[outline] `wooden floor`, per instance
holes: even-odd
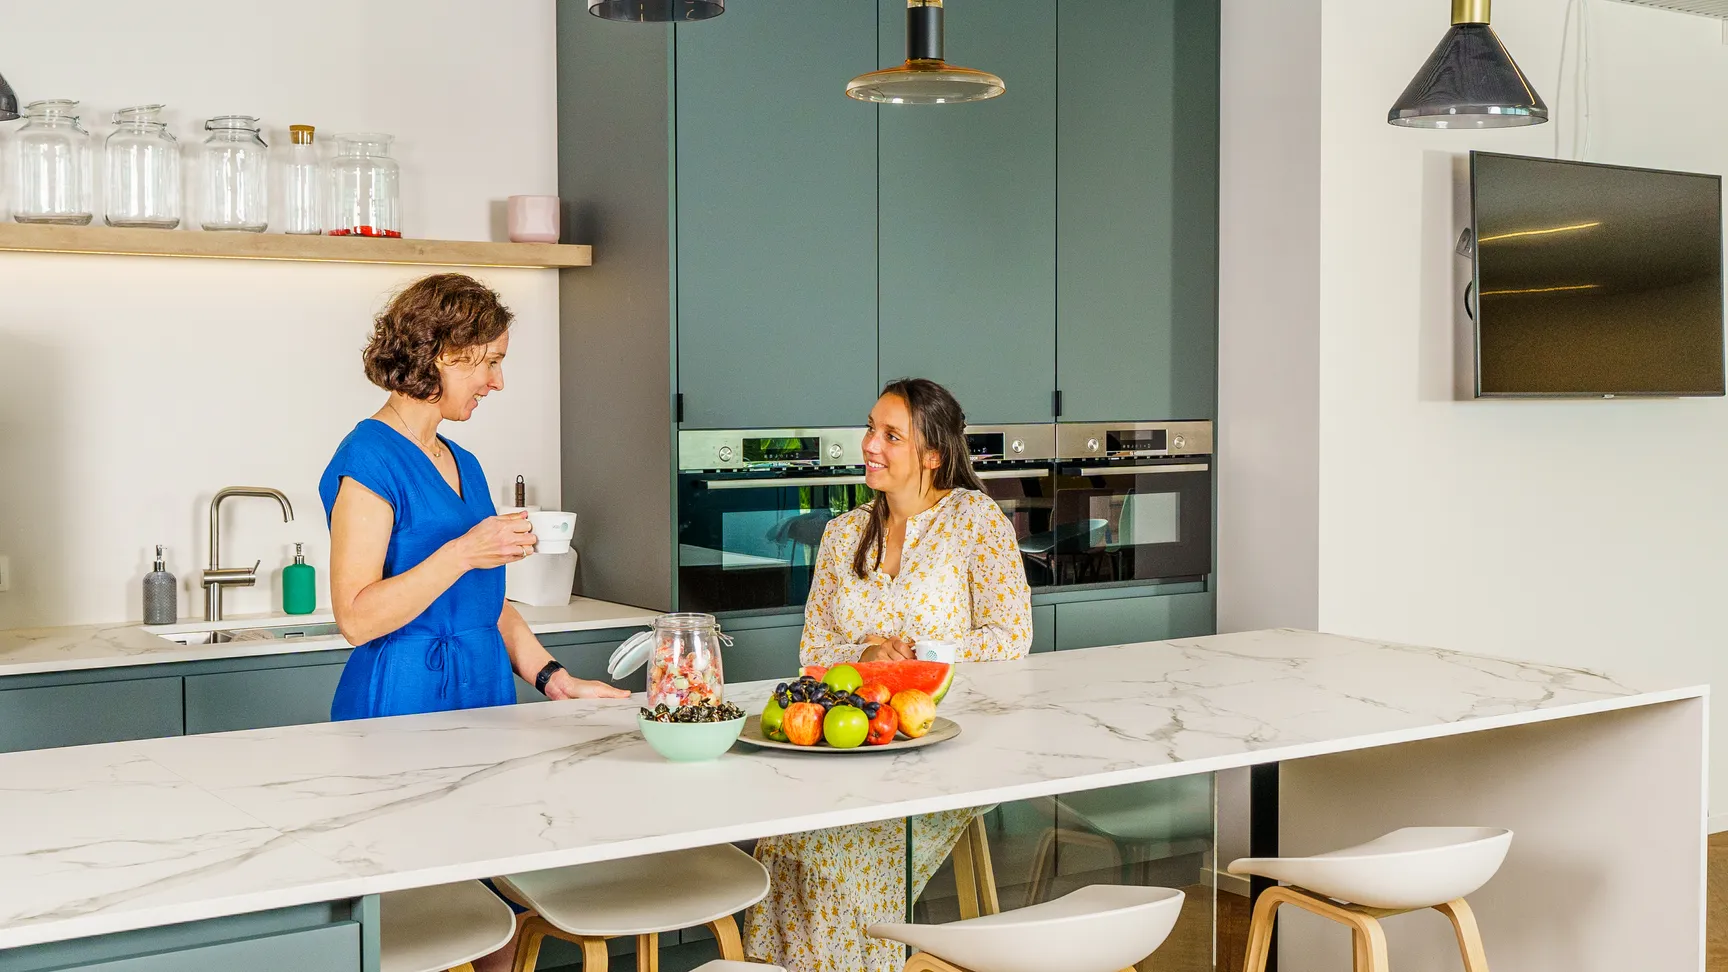
[[[1728,972],[1728,832],[1710,835],[1708,858],[1706,972]],[[1218,935],[1217,972],[1240,972],[1245,950],[1249,911],[1246,897],[1221,892],[1218,896]]]

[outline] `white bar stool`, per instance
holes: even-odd
[[[515,920],[509,906],[480,882],[467,882],[387,893],[380,895],[380,972],[472,972],[471,962],[503,947],[515,935]]]
[[[786,972],[781,967],[741,961],[712,960],[696,968],[692,972]]]
[[[1473,827],[1419,827],[1399,829],[1363,844],[1309,857],[1244,858],[1228,865],[1230,874],[1262,876],[1287,883],[1262,892],[1252,916],[1244,972],[1264,972],[1278,906],[1291,904],[1351,928],[1356,972],[1387,972],[1387,946],[1379,919],[1431,907],[1452,921],[1466,972],[1489,972],[1479,930],[1465,898],[1490,880],[1500,867],[1510,846],[1511,830]]]
[[[909,958],[903,972],[1107,972],[1126,972],[1153,953],[1169,935],[1180,913],[1185,895],[1178,889],[1093,884],[1045,903],[992,915],[942,924],[880,923],[867,929],[870,936],[898,941],[922,950]]]
[[[604,972],[608,967],[607,939],[634,936],[637,940],[637,967],[640,972],[657,972],[659,933],[706,925],[714,933],[723,959],[740,963],[745,957],[734,914],[763,899],[769,888],[769,873],[757,860],[729,844],[635,858],[515,874],[497,880],[507,892],[536,913],[523,923],[514,972],[534,972],[544,937],[553,936],[581,946],[584,972]]]

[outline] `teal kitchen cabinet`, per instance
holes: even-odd
[[[647,628],[640,626],[627,629],[605,629],[560,633],[541,634],[539,639],[548,652],[574,676],[582,679],[606,682],[633,692],[644,691],[646,683],[645,667],[622,679],[611,679],[606,670],[610,657],[617,647],[632,635]],[[518,677],[515,682],[518,702],[537,702],[546,700],[532,685]]]
[[[179,677],[111,678],[106,679],[0,690],[0,753],[178,735],[183,734],[182,685]]]
[[[1032,609],[1033,640],[1030,652],[1037,653],[1052,651],[1056,646],[1056,605],[1035,605]]]
[[[361,899],[351,899],[61,941],[0,951],[0,972],[279,972],[359,972],[377,969],[376,902],[366,918]]]
[[[1005,80],[1006,93],[990,101],[957,105],[880,107],[880,377],[921,376],[941,382],[955,393],[973,424],[1050,422],[1056,358],[1057,96],[1057,5],[1056,0],[989,0],[951,8],[946,33],[948,62],[996,73]],[[887,67],[905,60],[905,0],[880,0],[880,62]]]
[[[729,7],[726,16],[676,31],[676,138],[677,366],[685,429],[860,425],[875,399],[877,339],[877,120],[875,108],[843,97],[845,78],[871,68],[876,54],[876,13],[870,3],[752,0]]]
[[[1056,165],[1056,355],[1063,421],[1202,419],[1215,417],[1219,18],[1217,0],[1087,0],[1059,4]],[[1016,90],[1012,76],[1006,78],[1010,98]]]
[[[1213,634],[1215,630],[1212,592],[1191,593],[1063,602],[1055,605],[1056,647],[1060,650],[1164,640]]]
[[[739,682],[761,680],[789,680],[795,677],[800,667],[799,650],[803,629],[802,614],[756,617],[722,618],[723,627],[734,643],[723,650],[726,682]]]
[[[193,675],[185,677],[185,731],[189,734],[221,732],[327,722],[336,687],[344,667],[342,662],[311,665],[303,663],[255,670]]]

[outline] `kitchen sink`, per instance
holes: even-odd
[[[239,642],[340,637],[339,626],[331,622],[309,624],[261,626],[203,631],[178,632],[160,635],[167,640],[187,646]]]

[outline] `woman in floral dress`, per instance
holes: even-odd
[[[955,641],[961,662],[1023,658],[1032,641],[1030,594],[1012,525],[982,487],[970,464],[962,410],[948,390],[923,378],[889,382],[872,411],[863,445],[867,483],[877,494],[873,501],[832,521],[824,531],[807,606],[800,655],[804,665],[910,659],[919,638]],[[903,946],[866,937],[869,924],[903,919],[906,901],[905,822],[898,819],[767,839],[755,851],[772,875],[771,893],[745,914],[745,940],[750,956],[798,972],[898,972],[904,960]],[[963,809],[913,818],[913,897],[920,893],[976,812]]]

